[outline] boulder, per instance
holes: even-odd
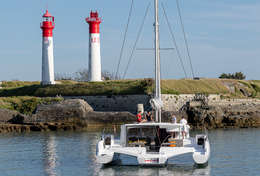
[[[209,129],[213,128],[234,127],[244,128],[253,127],[260,127],[260,105],[246,104],[241,103],[243,104],[236,105],[222,106],[211,106],[207,109],[204,109],[200,107],[195,107],[189,108],[187,112],[188,116],[188,121],[194,128],[198,128],[200,129],[205,127]]]
[[[0,109],[0,122],[2,123],[6,123],[18,114],[19,114],[19,112],[6,109]]]
[[[16,124],[20,124],[24,123],[24,120],[28,118],[27,116],[16,111],[14,111],[6,109],[0,109],[0,123],[7,123]]]
[[[60,123],[58,122],[75,124],[81,126],[86,126],[89,124],[117,124],[136,121],[136,119],[135,115],[134,115],[129,112],[97,112],[93,111],[92,107],[85,101],[80,99],[69,99],[54,104],[48,105],[40,105],[38,106],[35,114],[30,117],[28,122],[37,122],[37,123],[41,122],[45,123],[45,122],[49,123],[51,122]]]
[[[92,107],[85,101],[80,99],[69,99],[54,104],[46,105],[40,105],[37,107],[35,115],[32,116],[31,120],[37,122],[54,122],[73,121],[80,118],[85,117],[88,113],[93,111]]]
[[[26,117],[24,117],[26,116],[22,114],[18,114],[16,115],[11,119],[7,121],[10,123],[15,124],[23,124]]]

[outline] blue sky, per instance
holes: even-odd
[[[0,11],[1,20],[0,37],[0,80],[41,80],[41,42],[42,38],[40,24],[45,9],[47,5],[50,13],[55,16],[56,26],[54,33],[54,61],[56,73],[72,73],[84,68],[88,68],[88,25],[84,20],[91,10],[98,10],[103,20],[101,27],[101,43],[102,69],[115,72],[119,57],[122,41],[131,1],[127,0],[79,0],[75,1],[55,0],[10,0],[1,2]],[[260,71],[260,2],[256,0],[180,0],[183,19],[190,47],[190,51],[194,69],[195,75],[201,77],[218,77],[222,72],[229,73],[241,71],[247,75],[247,79],[259,79]],[[153,4],[153,0],[135,0],[134,13],[130,24],[125,51],[120,69],[121,74],[124,71],[140,25],[146,7],[149,2]],[[153,51],[136,51],[127,74],[127,78],[153,77]],[[175,51],[162,51],[161,55],[162,65],[162,79],[176,79],[185,77]],[[167,12],[183,57],[186,70],[191,75],[180,26],[175,0],[160,0],[165,4]],[[137,48],[143,48],[153,47],[153,6],[151,7]],[[160,7],[161,14],[160,19],[161,47],[173,47],[165,20]]]

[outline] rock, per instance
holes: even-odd
[[[12,118],[18,114],[20,114],[16,111],[12,111],[7,109],[0,109],[0,121],[1,123],[5,123],[12,119]]]
[[[172,122],[172,116],[175,115],[178,123],[181,119],[183,117],[187,119],[188,117],[187,118],[187,113],[183,111],[182,112],[168,111],[162,111],[162,122]]]
[[[68,100],[64,100],[64,101],[53,104],[47,105],[40,105],[37,107],[35,115],[31,118],[32,121],[41,122],[50,122],[73,121],[78,118],[86,117],[87,113],[88,113],[93,111],[92,107],[85,101],[80,99],[70,99]]]
[[[228,89],[230,93],[236,94],[236,91],[239,91],[241,94],[242,95],[245,97],[252,97],[253,93],[252,90],[250,90],[248,86],[239,82],[230,80],[227,80],[223,79],[222,82],[224,86]]]
[[[187,110],[188,117],[188,121],[194,128],[198,128],[200,129],[205,127],[209,129],[215,128],[232,127],[246,128],[251,127],[260,127],[260,105],[255,105],[253,106],[249,104],[245,104],[241,103],[240,105],[222,106],[210,106],[209,109],[204,109],[200,107],[193,107]]]
[[[0,109],[0,123],[7,123],[18,124],[22,124],[27,117],[27,116],[20,113],[19,112],[6,109]]]
[[[12,119],[8,120],[9,123],[16,124],[23,124],[24,122],[24,118],[25,120],[26,116],[22,114],[19,114],[15,115]]]
[[[36,113],[30,116],[26,116],[18,112],[4,109],[0,109],[0,132],[14,132],[37,131],[55,131],[62,130],[60,131],[73,130],[82,130],[94,127],[95,128],[107,127],[115,124],[119,124],[136,122],[136,116],[129,112],[99,112],[93,111],[92,107],[85,101],[80,99],[68,99],[54,104],[46,105],[39,105],[37,108]],[[182,116],[189,120],[187,121],[193,129],[202,129],[206,128],[210,129],[232,127],[246,128],[251,127],[260,127],[260,104],[256,101],[246,101],[243,100],[239,101],[235,101],[231,103],[230,102],[210,104],[209,106],[187,106],[178,111],[162,111],[162,122],[171,122],[171,118],[174,114],[179,122]]]
[[[70,99],[64,101],[53,104],[47,105],[39,105],[37,108],[36,113],[28,117],[17,112],[8,110],[1,110],[0,115],[2,115],[0,119],[0,132],[14,132],[37,131],[54,131],[79,130],[83,130],[90,126],[92,127],[96,127],[100,125],[107,126],[115,124],[120,124],[125,123],[132,122],[136,121],[136,116],[128,112],[94,112],[87,102],[83,100],[79,99]]]
[[[29,122],[64,122],[69,123],[76,124],[80,126],[86,126],[91,123],[96,124],[100,123],[105,124],[115,124],[129,122],[136,121],[135,115],[132,114],[128,112],[94,112],[90,105],[85,101],[80,99],[69,99],[55,104],[49,105],[40,105],[37,107],[36,114],[31,117]]]

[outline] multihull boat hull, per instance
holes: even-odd
[[[151,145],[142,145],[139,143],[131,143],[128,138],[130,138],[128,134],[124,132],[126,128],[122,128],[123,132],[121,134],[122,139],[118,140],[114,140],[111,136],[108,144],[105,137],[104,137],[98,142],[97,147],[97,152],[96,154],[97,162],[103,164],[109,164],[114,163],[118,160],[120,155],[125,155],[130,156],[136,158],[137,164],[140,165],[147,165],[154,166],[152,165],[160,166],[167,165],[169,159],[173,159],[182,155],[189,154],[192,156],[193,160],[196,164],[201,165],[207,164],[210,156],[210,146],[209,141],[206,135],[202,134],[196,136],[195,138],[189,137],[174,140],[173,139],[174,143],[164,142],[160,144],[160,147],[151,152]],[[168,125],[164,124],[165,125],[161,125],[161,128],[166,128],[169,130],[167,131],[170,135],[173,132],[168,129],[174,129],[172,125]],[[138,129],[145,130],[149,128],[146,126],[142,126],[142,129],[139,125]],[[124,141],[128,141],[127,145]],[[169,137],[165,139],[170,140]]]

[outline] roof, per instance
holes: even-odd
[[[44,17],[52,17],[52,16],[48,11],[47,9],[46,12],[43,16]]]
[[[162,123],[150,122],[148,123],[137,123],[129,124],[125,124],[126,127],[137,127],[135,128],[147,127],[152,126],[150,127],[160,126],[160,128],[170,128],[168,127],[172,128],[181,127],[184,125],[180,123]]]

